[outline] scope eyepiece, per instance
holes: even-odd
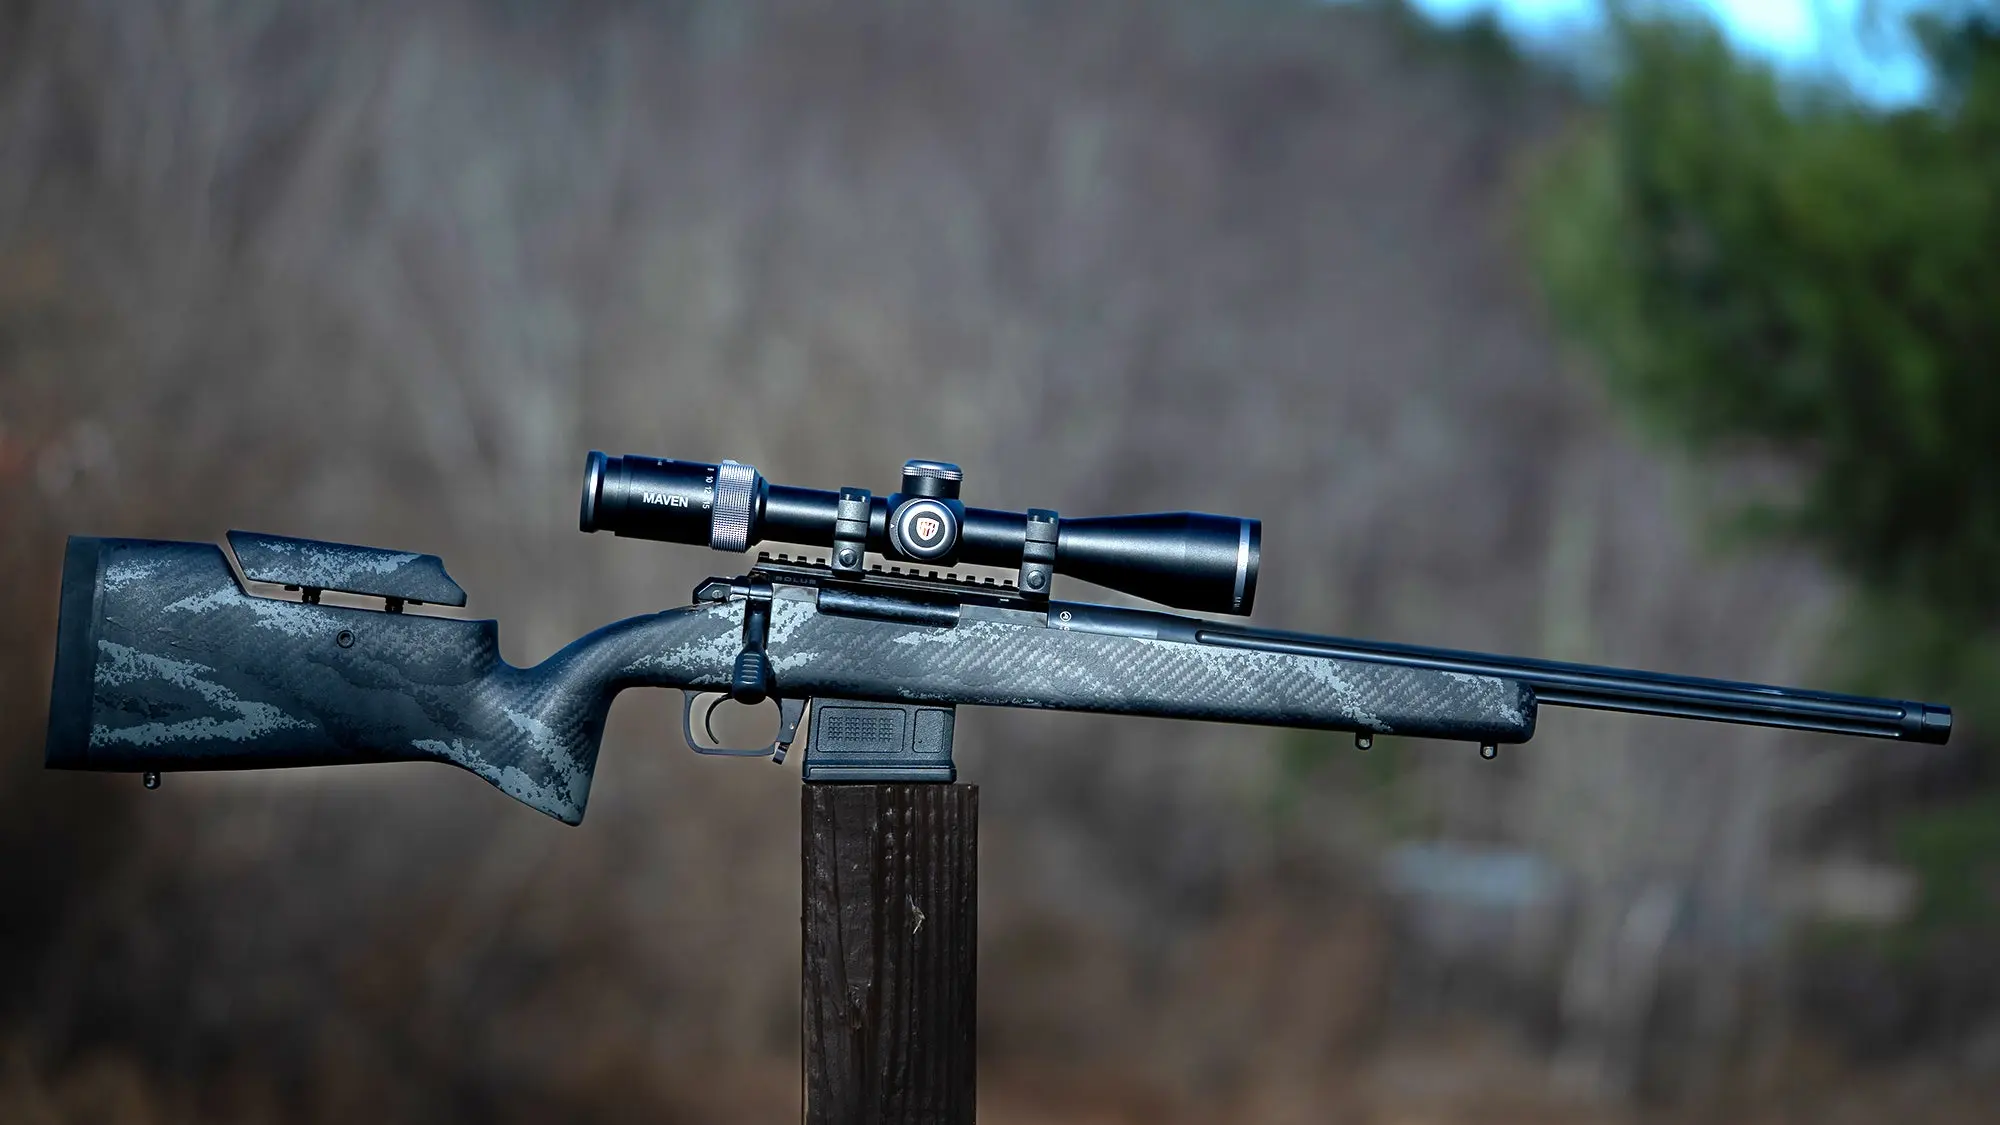
[[[593,450],[587,459],[579,525],[584,532],[606,530],[618,535],[701,545],[741,552],[757,541],[756,528],[764,483],[754,468],[731,461],[714,464],[675,461],[639,456],[610,457]]]
[[[593,450],[586,462],[578,525],[584,531],[699,545],[740,553],[765,540],[831,548],[837,540],[895,559],[941,567],[964,563],[1020,569],[1022,596],[1046,599],[1051,570],[1180,609],[1248,615],[1254,604],[1262,529],[1258,520],[1189,512],[1065,519],[1040,509],[1031,514],[964,507],[958,498],[963,474],[955,464],[913,460],[904,465],[900,492],[884,498],[856,488],[840,492],[769,484],[753,467],[729,461],[713,464],[632,456],[612,457]],[[834,567],[837,575],[862,576],[857,562]]]

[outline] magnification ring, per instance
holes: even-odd
[[[755,467],[725,459],[718,466],[710,534],[710,546],[717,551],[743,552],[749,548],[758,474]]]

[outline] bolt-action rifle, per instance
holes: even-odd
[[[783,759],[806,727],[802,772],[807,781],[952,781],[954,716],[959,705],[1041,708],[1352,732],[1364,750],[1378,734],[1465,740],[1487,757],[1532,737],[1542,703],[1942,744],[1952,728],[1949,708],[1929,704],[1249,628],[1233,622],[1053,599],[1058,573],[1184,610],[1242,616],[1252,610],[1261,549],[1258,520],[1190,513],[1074,518],[965,507],[956,465],[911,460],[891,496],[771,485],[751,467],[590,453],[579,514],[581,529],[744,552],[763,542],[798,545],[810,553],[761,555],[745,575],[701,582],[688,606],[609,624],[528,669],[500,659],[496,622],[438,615],[426,607],[466,604],[437,556],[231,531],[228,554],[212,543],[71,537],[66,555],[45,762],[55,768],[140,772],[154,788],[162,772],[422,760],[462,766],[532,807],[573,825],[582,821],[608,707],[628,687],[682,689],[684,737],[696,752]],[[721,746],[709,719],[728,700],[777,706],[777,732],[768,746]],[[960,564],[1014,572],[974,578]]]

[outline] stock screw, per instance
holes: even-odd
[[[1493,743],[1482,743],[1480,747],[1480,756],[1484,759],[1489,761],[1497,758],[1497,744]]]
[[[351,648],[355,641],[355,636],[351,630],[343,629],[336,634],[335,643],[342,648]]]
[[[1372,748],[1372,734],[1361,732],[1355,735],[1355,745],[1358,750],[1366,751]]]
[[[142,785],[148,790],[156,790],[160,787],[161,781],[159,771],[144,771],[142,778]]]

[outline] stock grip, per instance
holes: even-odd
[[[50,768],[140,772],[309,766],[388,761],[440,761],[472,771],[529,806],[573,825],[583,817],[606,714],[614,693],[629,685],[696,687],[725,684],[741,626],[723,607],[699,607],[628,619],[586,636],[532,669],[514,668],[499,657],[496,623],[284,600],[248,594],[214,544],[72,537],[65,558],[57,651],[45,760]]]

